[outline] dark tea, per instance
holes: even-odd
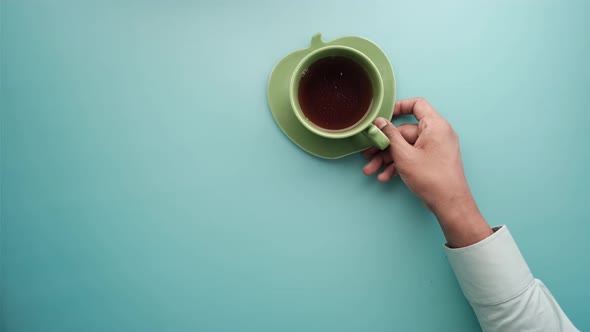
[[[362,120],[371,108],[373,93],[371,79],[363,67],[349,58],[338,56],[334,56],[321,59],[309,66],[303,73],[299,85],[298,98],[301,109],[305,116],[318,127],[329,130],[342,130],[350,128]]]

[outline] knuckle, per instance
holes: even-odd
[[[454,130],[451,125],[448,121],[445,120],[441,123],[443,123],[442,126],[446,131],[450,133],[454,133]]]
[[[416,97],[415,100],[415,105],[424,104],[428,104],[428,102],[425,98],[421,97]]]
[[[458,134],[450,124],[451,123],[446,122],[446,129],[449,134],[453,139],[457,140],[459,139],[459,135]]]

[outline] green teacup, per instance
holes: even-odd
[[[334,45],[322,47],[313,51],[303,58],[296,67],[290,80],[289,93],[290,102],[293,110],[297,118],[303,125],[308,130],[320,136],[332,139],[341,139],[360,134],[366,135],[378,148],[382,150],[388,147],[390,142],[387,136],[372,123],[378,115],[382,105],[384,97],[383,80],[375,64],[363,53],[353,48],[339,45]],[[340,130],[328,130],[317,125],[307,118],[302,109],[299,100],[299,92],[300,82],[305,71],[313,64],[320,60],[332,57],[344,57],[352,60],[363,68],[368,76],[372,85],[372,91],[373,93],[372,102],[365,115],[357,123],[350,127]]]

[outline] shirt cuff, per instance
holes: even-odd
[[[453,249],[445,246],[446,253],[464,294],[471,304],[492,305],[504,302],[513,298],[526,289],[534,281],[530,270],[506,226],[498,228],[495,233],[483,240],[467,247]]]

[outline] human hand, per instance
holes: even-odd
[[[374,147],[363,152],[363,156],[372,159],[363,167],[363,172],[367,175],[373,175],[383,168],[378,177],[378,181],[387,182],[398,174],[411,191],[420,198],[429,209],[434,212],[445,232],[445,227],[453,227],[453,223],[466,219],[482,219],[487,228],[481,227],[476,231],[490,235],[491,231],[483,219],[474,201],[464,174],[458,137],[451,125],[423,98],[414,98],[399,101],[395,104],[394,115],[406,115],[413,114],[420,123],[416,124],[406,124],[396,127],[389,121],[383,118],[376,119],[373,123],[389,137],[391,144],[386,150],[380,151]]]
[[[469,190],[464,174],[457,135],[448,122],[438,114],[434,108],[425,100],[421,98],[415,98],[399,101],[395,104],[394,115],[406,115],[413,114],[420,123],[416,124],[406,124],[396,127],[388,121],[382,118],[376,119],[374,123],[379,128],[390,138],[391,146],[382,152],[373,147],[362,154],[367,158],[372,157],[371,161],[364,166],[363,171],[366,175],[373,175],[384,166],[383,170],[378,176],[378,181],[387,182],[398,173],[409,189],[421,199],[429,209],[433,210],[450,199],[463,197],[469,195]]]

